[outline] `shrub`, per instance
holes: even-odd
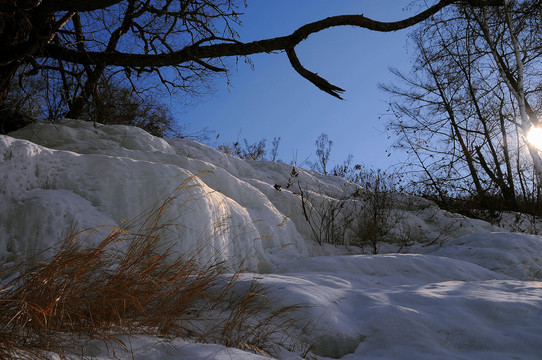
[[[313,239],[319,244],[348,245],[346,239],[346,235],[352,226],[352,223],[355,219],[355,211],[357,204],[350,199],[351,194],[348,194],[346,189],[343,189],[342,193],[331,196],[324,194],[321,188],[314,188],[305,183],[302,183],[298,178],[299,174],[294,166],[292,168],[286,189],[292,189],[299,197],[303,215],[311,230]]]
[[[354,184],[346,182],[342,188],[337,190],[334,194],[325,194],[323,190],[301,182],[298,177],[299,173],[293,168],[286,188],[294,188],[295,193],[299,196],[302,213],[311,230],[313,239],[321,245],[326,243],[336,245],[356,246],[364,252],[379,253],[381,243],[387,243],[397,247],[398,251],[413,244],[413,239],[408,238],[398,232],[401,219],[401,213],[397,208],[397,200],[394,177],[381,170],[367,170],[357,164],[354,168],[349,165],[341,168],[342,174],[348,174],[351,179],[356,180]]]
[[[394,212],[394,186],[393,178],[381,170],[373,171],[366,172],[361,178],[367,191],[360,195],[363,204],[359,210],[359,216],[356,228],[354,230],[355,234],[353,244],[365,250],[369,249],[372,254],[378,254],[380,243],[397,243],[399,239],[395,236],[394,231],[399,224],[400,218],[397,212]],[[401,248],[409,241],[401,240]]]
[[[234,156],[246,160],[265,160],[266,152],[265,148],[266,144],[266,139],[262,139],[257,142],[252,144],[248,143],[248,139],[244,139],[245,144],[244,148],[240,145],[239,140],[232,144],[224,143],[218,146],[218,150],[226,154]],[[278,142],[276,146],[278,147]]]

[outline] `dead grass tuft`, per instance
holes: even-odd
[[[240,282],[241,271],[224,275],[225,262],[200,264],[202,248],[178,254],[160,242],[163,232],[172,224],[164,220],[164,214],[177,196],[173,195],[149,213],[134,231],[132,226],[114,227],[97,246],[89,247],[82,246],[90,231],[76,232],[72,229],[53,256],[44,262],[25,261],[10,270],[12,280],[0,288],[0,358],[45,358],[48,352],[56,353],[63,357],[67,354],[84,354],[85,345],[92,340],[102,340],[110,352],[131,350],[115,334],[146,334],[168,339],[181,338],[210,343],[217,343],[265,354],[276,354],[282,345],[287,343],[292,333],[292,314],[298,307],[290,306],[273,311],[265,289],[254,280],[247,287],[245,281]],[[120,244],[128,244],[122,251]],[[183,189],[190,185],[183,183]]]

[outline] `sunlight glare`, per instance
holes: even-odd
[[[528,132],[527,137],[527,141],[538,149],[542,151],[542,128],[535,127],[533,126]]]

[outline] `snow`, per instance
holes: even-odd
[[[245,265],[250,272],[239,281],[252,281],[255,277],[272,291],[269,295],[277,306],[303,304],[308,306],[298,315],[300,327],[305,325],[302,341],[312,344],[316,359],[540,359],[542,352],[542,240],[540,236],[508,232],[484,222],[443,211],[429,201],[402,194],[396,195],[394,213],[400,226],[395,231],[407,233],[419,243],[398,254],[393,246],[383,246],[379,255],[360,254],[355,248],[317,244],[303,215],[299,196],[287,187],[293,166],[284,163],[243,161],[196,142],[180,139],[158,139],[137,128],[121,126],[104,126],[66,119],[56,124],[38,123],[0,138],[0,262],[30,255],[55,245],[66,235],[71,226],[81,229],[118,225],[147,211],[176,190],[187,179],[198,186],[178,191],[178,197],[167,213],[179,225],[167,233],[164,240],[178,249],[188,249],[204,240],[209,251],[201,256]],[[118,335],[131,346],[135,359],[263,359],[261,355],[222,346],[179,340],[166,344],[154,337]],[[336,177],[323,176],[298,168],[298,182],[311,186],[314,201],[337,196],[353,186]],[[99,359],[111,358],[104,346],[97,342],[91,354]],[[299,358],[300,354],[284,350],[280,358]],[[100,239],[99,230],[86,240],[91,243]],[[281,184],[282,192],[275,189],[274,184]]]

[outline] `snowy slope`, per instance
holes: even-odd
[[[299,196],[290,187],[292,165],[273,162],[248,162],[223,154],[196,142],[178,139],[165,140],[153,137],[140,129],[122,126],[94,126],[90,123],[68,120],[55,124],[36,124],[0,138],[0,259],[5,261],[49,247],[61,240],[71,225],[84,230],[106,224],[114,225],[143,213],[160,202],[188,178],[196,186],[182,191],[168,214],[179,225],[167,235],[167,241],[179,249],[188,249],[204,240],[209,252],[201,256],[225,258],[259,273],[258,278],[273,290],[271,294],[277,304],[308,304],[300,323],[314,319],[303,340],[313,344],[317,358],[372,359],[540,359],[542,355],[542,271],[542,239],[537,236],[509,233],[485,223],[442,211],[430,202],[405,195],[397,196],[395,212],[399,213],[400,231],[407,231],[426,243],[435,242],[433,246],[413,246],[407,254],[356,255],[347,253],[356,249],[317,245],[302,212]],[[179,341],[170,346],[160,346],[157,339],[141,338],[133,348],[136,359],[191,359],[195,358],[226,359],[258,359],[263,357],[234,349]],[[311,187],[314,199],[338,196],[351,186],[337,177],[326,177],[296,168],[300,175],[294,180]],[[99,358],[108,358],[108,353],[97,345]],[[283,356],[295,358],[296,354],[285,352]],[[282,191],[275,190],[274,184],[281,185]],[[224,230],[216,233],[217,223]],[[100,239],[97,233],[89,242]]]

